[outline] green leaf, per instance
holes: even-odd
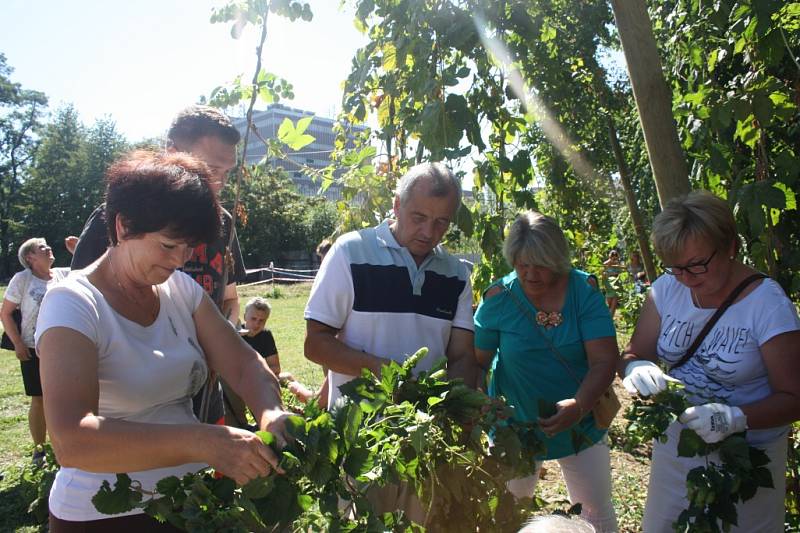
[[[540,35],[540,42],[546,42],[551,41],[555,39],[557,35],[557,29],[544,23],[542,27]]]
[[[769,95],[759,92],[753,96],[753,106],[754,114],[759,123],[760,127],[765,128],[771,124],[773,112],[773,103]]]
[[[758,487],[770,488],[774,488],[774,483],[771,472],[768,468],[764,467],[760,467],[753,470],[752,475]]]
[[[242,487],[242,495],[246,498],[253,500],[263,498],[269,495],[274,486],[273,476],[267,477],[260,477],[252,480]]]
[[[278,129],[278,139],[295,151],[299,150],[316,140],[313,136],[303,133],[308,126],[313,117],[306,117],[298,120],[296,127],[289,118],[285,118]]]
[[[313,504],[314,499],[310,495],[304,494],[297,494],[297,502],[300,508],[304,511],[310,509]]]
[[[99,491],[92,498],[92,503],[99,512],[110,515],[118,514],[130,511],[137,508],[142,500],[142,493],[131,489],[132,481],[128,475],[124,474],[117,474],[114,489],[112,490],[109,483],[104,480]]]
[[[382,66],[385,71],[389,72],[395,70],[397,67],[397,61],[396,50],[393,44],[391,42],[384,45],[383,51]]]
[[[714,49],[709,55],[707,61],[707,68],[708,72],[713,72],[715,68],[718,59],[719,49]]]
[[[686,428],[681,431],[677,449],[679,457],[693,457],[697,455],[705,455],[707,452],[707,445],[697,433],[690,429]]]
[[[254,432],[262,441],[265,445],[271,447],[276,441],[276,440],[273,434],[267,431],[260,431],[262,430]]]
[[[374,466],[374,458],[369,449],[359,446],[355,446],[350,449],[350,452],[343,465],[344,471],[353,478],[358,478],[371,470]]]
[[[213,483],[212,494],[224,502],[228,503],[232,502],[234,490],[236,489],[236,484],[233,479],[227,477],[223,477]]]
[[[156,485],[156,490],[159,494],[166,495],[172,495],[182,489],[181,481],[178,477],[174,476],[169,476],[158,481]]]
[[[721,444],[719,451],[721,459],[725,462],[742,468],[749,469],[751,468],[749,452],[749,446],[743,437],[739,436],[732,436],[725,439]]]

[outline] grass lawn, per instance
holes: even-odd
[[[0,350],[0,454],[0,474],[4,475],[0,483],[0,531],[34,532],[40,530],[26,511],[34,489],[22,476],[30,460],[32,449],[27,427],[27,399],[24,395],[18,363],[12,352]],[[311,386],[318,387],[323,377],[318,366],[306,360],[303,355],[303,344],[305,329],[303,313],[310,285],[278,286],[276,295],[270,286],[264,285],[240,288],[240,301],[242,308],[249,298],[259,295],[268,298],[273,308],[267,326],[273,332],[279,352],[282,368],[293,373],[296,378]],[[614,482],[614,502],[622,531],[638,531],[646,492],[649,461],[645,455],[637,457],[622,453],[614,443],[621,439],[621,423],[619,417],[610,431],[612,446],[612,475]],[[540,495],[553,502],[553,508],[567,509],[566,494],[557,463],[553,462],[545,465],[546,471],[539,487]],[[619,395],[623,402],[628,398],[617,382]]]

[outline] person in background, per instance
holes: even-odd
[[[260,429],[272,432],[280,443],[285,442],[285,414],[281,405],[278,382],[263,359],[240,338],[199,285],[179,269],[194,252],[196,243],[212,241],[220,232],[222,212],[210,179],[212,174],[204,163],[186,154],[132,153],[108,169],[105,208],[110,248],[88,268],[77,271],[47,293],[41,306],[35,340],[41,358],[44,404],[54,450],[60,465],[49,496],[50,533],[81,531],[177,531],[169,523],[162,524],[143,514],[141,509],[112,517],[98,513],[91,501],[105,480],[114,485],[117,473],[125,472],[145,490],[154,492],[156,481],[171,475],[180,476],[210,466],[242,485],[277,468],[278,457],[256,434],[233,427],[200,423],[192,412],[192,397],[203,385],[209,371],[217,371],[250,406]]]
[[[784,503],[787,455],[787,436],[792,422],[800,418],[800,320],[792,303],[773,279],[753,279],[723,313],[688,360],[679,364],[709,319],[737,286],[757,272],[739,260],[739,241],[734,216],[727,202],[706,191],[696,191],[669,202],[654,220],[652,234],[655,250],[666,270],[650,287],[635,330],[618,366],[625,387],[631,394],[652,395],[664,390],[671,379],[683,382],[688,400],[693,404],[666,430],[667,442],[654,441],[643,529],[646,533],[671,533],[673,523],[686,506],[686,475],[692,468],[706,465],[706,457],[679,457],[677,448],[680,431],[688,426],[706,442],[715,443],[735,433],[746,431],[746,442],[767,452],[774,488],[759,488],[754,498],[737,505],[738,525],[733,531],[775,533],[784,531]],[[708,460],[719,462],[716,452]],[[666,374],[658,363],[671,368]]]
[[[613,319],[619,302],[619,295],[614,285],[619,275],[623,270],[622,265],[619,260],[619,254],[617,250],[612,249],[609,253],[608,259],[603,263],[604,267],[603,272],[603,291],[605,295],[606,303]]]
[[[316,249],[316,253],[320,262],[322,262],[332,246],[333,243],[328,239],[323,239],[318,245]]]
[[[637,251],[632,251],[630,255],[629,261],[626,267],[634,287],[634,293],[639,294],[644,293],[646,290],[648,285],[646,273],[642,262],[640,253]]]
[[[277,376],[281,375],[280,363],[277,348],[271,331],[265,328],[266,324],[271,312],[271,307],[266,299],[259,297],[254,297],[245,305],[245,328],[239,332],[245,342],[265,359],[271,371]],[[226,425],[247,429],[252,428],[247,419],[247,408],[243,400],[231,390],[227,389],[224,396],[225,404],[225,415]]]
[[[489,395],[505,398],[515,411],[515,417],[522,422],[538,422],[547,454],[537,458],[537,468],[543,460],[557,460],[566,482],[570,503],[582,503],[582,515],[600,532],[612,532],[618,529],[611,497],[612,488],[609,451],[605,430],[596,427],[592,412],[593,406],[613,381],[618,351],[614,324],[593,276],[573,268],[568,243],[560,227],[551,217],[531,211],[518,216],[511,226],[503,248],[503,255],[513,271],[489,287],[475,314],[475,353],[479,367],[491,371]],[[509,490],[518,498],[533,496],[539,471],[535,475],[510,481]],[[552,405],[552,413],[540,412],[544,405]]]
[[[281,367],[278,353],[274,338],[271,331],[266,328],[266,323],[271,314],[271,307],[269,303],[265,298],[259,297],[254,297],[249,300],[245,307],[245,329],[240,332],[242,338],[266,360],[268,365],[276,376],[281,373]]]
[[[19,358],[25,393],[30,397],[28,416],[29,430],[35,447],[33,458],[34,464],[41,465],[45,454],[40,446],[46,442],[46,418],[44,412],[39,359],[34,348],[34,337],[40,305],[48,288],[67,276],[69,269],[53,268],[54,258],[51,248],[43,238],[31,238],[22,243],[18,250],[18,259],[24,269],[13,276],[6,289],[0,313],[4,330],[14,346],[15,355]],[[16,309],[21,313],[21,326],[19,329],[12,315]]]
[[[240,139],[240,134],[228,117],[215,108],[201,105],[193,105],[182,110],[176,115],[167,134],[166,153],[187,152],[201,160],[211,169],[210,184],[213,193],[218,197],[227,182],[228,175],[236,163],[236,146]],[[222,314],[234,327],[239,323],[239,301],[235,283],[245,279],[246,274],[235,228],[231,228],[232,215],[223,210],[223,232],[207,242],[197,243],[192,253],[181,269],[196,281],[220,308]],[[87,221],[76,246],[71,265],[72,270],[82,269],[98,259],[105,251],[109,245],[103,204],[95,210]],[[200,391],[194,401],[195,414],[200,418],[203,397],[209,398],[204,423],[222,423],[224,419],[222,391],[218,383],[216,389],[209,391]],[[222,267],[227,260],[229,267],[226,283],[222,282]],[[231,249],[225,254],[231,230],[234,232]]]

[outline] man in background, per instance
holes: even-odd
[[[215,108],[199,105],[192,105],[179,112],[173,121],[167,135],[166,152],[187,152],[205,162],[211,171],[210,186],[217,197],[227,183],[228,175],[236,163],[236,148],[241,136],[228,117]],[[181,270],[188,274],[199,284],[219,307],[222,314],[235,326],[239,321],[239,302],[235,282],[245,280],[244,264],[235,229],[231,227],[232,216],[225,210],[223,222],[223,232],[215,241],[201,244],[195,247],[192,255]],[[84,268],[101,256],[109,245],[106,227],[104,205],[100,205],[90,216],[85,225],[75,248],[71,266],[73,270]],[[202,422],[211,423],[223,423],[224,414],[221,391],[219,385],[211,392],[206,415]],[[200,419],[203,390],[194,397],[194,412]],[[228,275],[225,285],[222,279],[223,263],[228,260]],[[231,249],[225,253],[231,231],[234,231]]]

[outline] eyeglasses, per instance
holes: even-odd
[[[667,274],[674,275],[681,275],[684,273],[688,273],[694,275],[699,275],[708,272],[708,265],[716,254],[716,249],[709,257],[707,260],[683,266],[666,266],[664,270]]]

